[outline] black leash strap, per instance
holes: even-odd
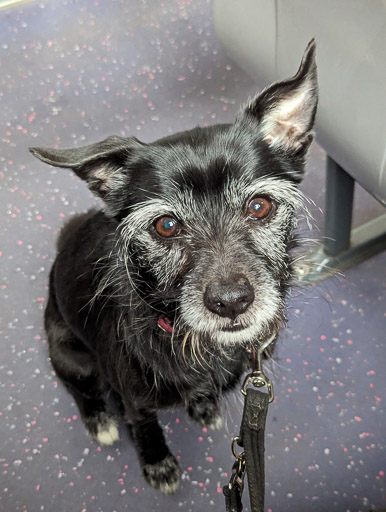
[[[245,401],[244,416],[242,424],[242,437],[241,441],[244,448],[246,461],[246,468],[248,479],[248,485],[252,512],[264,512],[265,482],[264,449],[265,426],[269,400],[269,396],[265,393],[249,388],[247,391],[247,396]]]
[[[226,504],[226,512],[242,512],[243,508],[241,499],[244,487],[244,479],[247,474],[251,508],[251,512],[264,512],[265,484],[264,448],[265,426],[269,403],[273,400],[273,389],[271,381],[262,373],[261,356],[259,353],[258,362],[258,369],[247,376],[242,388],[242,392],[245,396],[243,415],[239,436],[234,438],[232,445],[232,451],[236,459],[232,469],[232,474],[229,484],[223,487]],[[250,383],[257,387],[267,386],[268,394],[248,387]],[[244,448],[244,452],[237,454],[235,443]]]

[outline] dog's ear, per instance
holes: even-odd
[[[115,215],[120,206],[119,193],[129,182],[129,171],[127,167],[127,162],[134,149],[144,145],[135,138],[125,138],[117,136],[111,136],[104,140],[90,145],[72,149],[38,148],[30,148],[30,152],[40,160],[52,166],[73,169],[76,175],[87,182],[88,186],[93,193],[104,200],[110,214]]]
[[[313,38],[307,46],[298,71],[294,77],[270,85],[248,104],[242,116],[255,119],[258,123],[259,134],[272,149],[281,149],[292,155],[303,156],[306,152],[313,139],[312,129],[315,117],[318,98],[317,71],[315,56],[316,44]]]

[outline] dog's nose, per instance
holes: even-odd
[[[255,296],[253,288],[246,277],[241,275],[236,275],[229,279],[211,283],[207,288],[204,294],[204,305],[211,311],[222,317],[227,317],[233,320],[240,314],[245,312],[253,301]]]

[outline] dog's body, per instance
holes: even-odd
[[[293,245],[294,209],[302,204],[297,187],[303,176],[305,156],[311,141],[317,98],[315,47],[311,41],[296,77],[272,85],[251,102],[233,124],[193,129],[146,145],[133,138],[110,137],[102,142],[74,150],[32,149],[34,155],[52,165],[72,168],[106,204],[105,211],[83,216],[66,228],[59,241],[59,251],[50,276],[50,290],[45,319],[52,363],[58,375],[75,398],[88,433],[101,443],[111,444],[118,439],[117,423],[102,395],[110,389],[117,396],[136,445],[144,476],[151,485],[167,493],[174,492],[180,480],[178,463],[167,447],[156,415],[160,408],[184,405],[190,417],[204,426],[218,429],[221,425],[220,397],[238,382],[248,363],[247,345],[257,345],[268,338],[275,339],[284,320],[285,301],[292,274],[291,249]]]

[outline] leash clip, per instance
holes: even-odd
[[[246,396],[247,394],[247,388],[249,383],[256,387],[267,387],[269,398],[269,404],[274,400],[274,395],[273,386],[271,380],[266,377],[262,371],[256,370],[250,374],[246,377],[241,389],[242,394]]]
[[[260,348],[257,352],[257,362],[256,359],[256,354],[254,349],[252,348],[253,359],[252,364],[253,371],[247,375],[245,379],[241,389],[241,393],[246,396],[247,394],[247,388],[250,383],[257,388],[262,387],[266,387],[268,391],[269,399],[269,404],[274,400],[274,396],[273,385],[271,381],[264,373],[262,367],[262,356],[263,352],[266,347],[265,346]]]

